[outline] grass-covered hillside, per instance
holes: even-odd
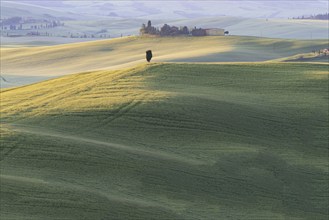
[[[328,64],[270,63],[237,64],[159,64],[143,65],[124,70],[87,72],[63,77],[24,87],[2,90],[1,97],[1,219],[318,219],[328,219]]]
[[[152,49],[154,57],[152,61],[157,62],[169,61],[174,62],[239,62],[262,61],[276,59],[291,56],[302,53],[308,53],[314,50],[319,50],[327,47],[327,40],[308,41],[245,37],[226,36],[224,37],[185,37],[163,38],[151,38],[127,37],[109,40],[59,45],[55,46],[12,48],[1,48],[1,74],[6,75],[38,76],[42,75],[52,76],[103,69],[119,69],[123,67],[131,67],[137,64],[145,62],[145,50]]]

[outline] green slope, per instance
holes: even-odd
[[[1,119],[2,125],[1,148],[1,219],[252,219],[328,219],[328,213],[328,72],[328,64],[266,63],[238,64],[160,64],[144,65],[122,71],[100,71],[72,75],[24,87],[6,90],[1,92]]]

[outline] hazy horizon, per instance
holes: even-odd
[[[277,1],[269,0],[260,0],[256,1],[240,0],[202,1],[189,1],[183,0],[165,1],[134,1],[130,0],[120,1],[47,1],[22,0],[2,1],[2,7],[9,3],[15,3],[32,5],[38,7],[46,8],[54,10],[59,10],[63,12],[69,12],[79,14],[101,17],[140,18],[145,18],[149,17],[153,19],[163,18],[163,16],[168,16],[168,19],[191,18],[197,18],[219,16],[229,16],[253,18],[287,18],[328,12],[328,2],[323,0],[301,1],[297,0],[293,1],[291,0],[287,1],[281,0]]]

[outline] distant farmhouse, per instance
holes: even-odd
[[[167,24],[165,24],[160,28],[153,27],[150,20],[147,25],[143,24],[140,30],[140,35],[143,36],[195,36],[223,36],[229,33],[229,32],[219,28],[211,28],[205,29],[193,27],[195,28],[191,30],[185,26],[181,27],[171,26]]]
[[[197,30],[196,26],[191,32],[191,35],[194,36],[223,36],[225,35],[225,31],[224,29],[216,28],[205,29],[199,28]]]
[[[225,30],[223,29],[217,28],[213,28],[211,29],[205,29],[206,31],[206,36],[224,36],[225,34]]]

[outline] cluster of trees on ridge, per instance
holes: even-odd
[[[170,26],[166,24],[163,25],[160,29],[153,26],[152,27],[151,21],[148,21],[147,27],[144,23],[142,26],[140,30],[140,34],[142,35],[147,34],[152,35],[167,36],[171,36],[186,35],[190,34],[190,32],[188,28],[186,26],[179,28],[175,26]]]
[[[38,18],[26,17],[15,16],[11,17],[0,18],[0,22],[1,36],[11,37],[34,36],[53,37],[76,38],[109,38],[114,37],[109,34],[107,29],[102,29],[99,31],[92,33],[87,33],[81,32],[73,33],[74,30],[66,32],[62,31],[58,32],[54,28],[66,26],[63,21],[62,18],[58,18],[50,16],[47,16],[50,18]]]
[[[303,16],[295,18],[295,17],[292,19],[302,19],[317,20],[329,20],[329,13],[324,13],[326,14],[320,14],[308,16]]]
[[[26,18],[15,16],[17,17],[13,17],[5,18],[0,20],[0,25],[2,30],[30,30],[53,28],[59,26],[64,26],[64,23],[58,20],[48,19],[42,19]]]
[[[140,34],[143,35],[147,34],[148,35],[167,36],[177,36],[184,35],[201,36],[205,36],[206,34],[206,30],[201,28],[195,28],[191,30],[189,30],[187,26],[179,27],[173,26],[167,25],[169,24],[165,24],[160,28],[153,27],[151,21],[149,20],[147,24],[148,25],[143,24],[140,30]],[[229,34],[228,30],[227,32],[226,30],[225,34]]]

